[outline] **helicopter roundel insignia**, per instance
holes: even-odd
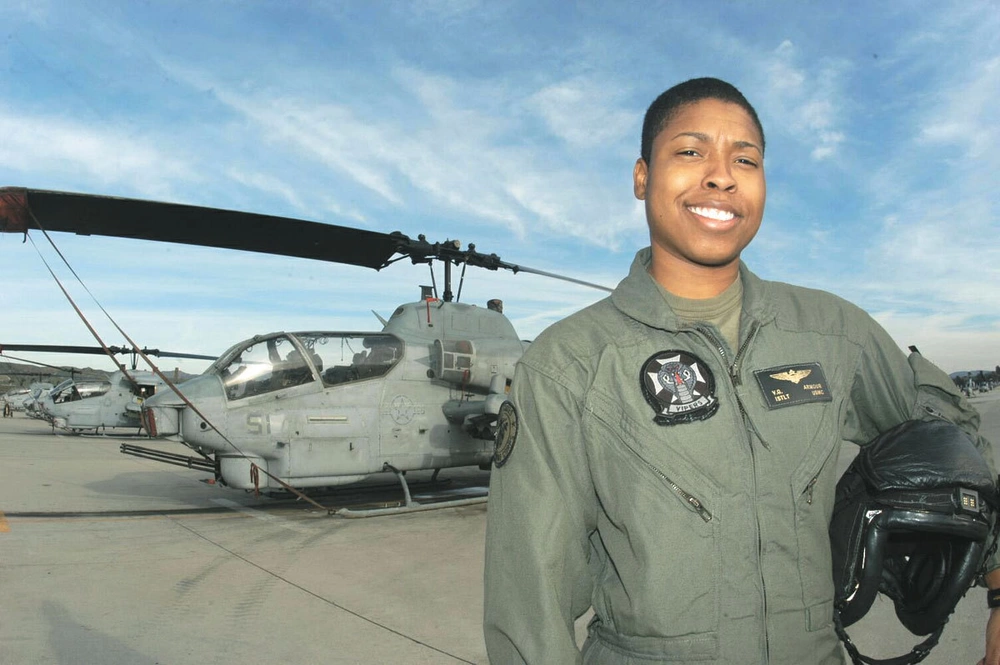
[[[708,419],[718,411],[719,403],[715,390],[714,376],[706,364],[694,355],[684,351],[668,350],[656,353],[643,364],[640,375],[640,382],[644,397],[656,413],[655,422],[661,425],[672,425]]]
[[[502,467],[508,460],[515,445],[518,429],[518,417],[514,405],[509,401],[504,401],[499,410],[497,421],[493,461],[496,467]]]

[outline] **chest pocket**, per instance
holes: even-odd
[[[653,458],[649,449],[664,442],[650,440],[651,435],[663,436],[663,428],[652,423],[645,427],[631,419],[615,401],[597,393],[589,397],[585,406],[584,430],[594,483],[602,509],[597,521],[602,561],[595,593],[595,610],[603,623],[619,634],[673,638],[703,634],[714,634],[718,627],[721,569],[720,522],[722,518],[719,489],[685,460],[662,453]]]
[[[713,519],[709,499],[718,496],[718,486],[703,474],[672,445],[673,428],[654,424],[650,418],[648,423],[638,423],[615,400],[593,392],[586,402],[587,421],[585,425],[588,438],[588,455],[599,457],[602,464],[596,465],[595,480],[605,470],[614,475],[616,467],[627,468],[633,483],[639,481],[650,484],[680,501],[684,508],[695,513],[707,523]],[[618,476],[607,488],[621,494],[622,488],[618,483],[626,479]]]

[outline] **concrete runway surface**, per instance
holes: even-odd
[[[184,452],[183,446],[112,436],[87,437],[55,435],[47,424],[18,415],[0,423],[0,665],[178,665],[212,663],[436,664],[487,663],[481,630],[485,504],[358,520],[330,516],[305,503],[289,503],[206,484],[209,474],[119,454],[120,441]],[[924,662],[933,665],[975,664],[983,653],[983,631],[987,615],[984,590],[974,588],[958,607],[935,650]],[[865,654],[882,658],[902,654],[919,641],[894,620],[891,603],[880,599],[872,613],[848,631]],[[983,416],[983,432],[1000,447],[1000,390],[972,399]],[[483,479],[487,473],[462,470],[451,474]],[[346,499],[336,496],[320,500],[327,506]]]

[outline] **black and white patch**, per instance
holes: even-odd
[[[640,375],[640,381],[644,397],[656,413],[655,422],[661,425],[672,425],[708,419],[716,413],[719,406],[714,377],[707,365],[693,354],[677,350],[669,350],[656,353],[643,364]]]
[[[493,461],[496,467],[502,467],[508,460],[513,450],[516,440],[519,426],[517,411],[511,402],[505,400],[499,409],[497,420]]]

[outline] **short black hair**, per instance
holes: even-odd
[[[651,158],[652,145],[656,137],[670,121],[682,106],[708,99],[714,99],[738,105],[748,113],[760,133],[762,153],[764,149],[764,130],[754,108],[737,88],[731,84],[716,78],[705,77],[687,80],[670,88],[658,96],[647,109],[643,122],[641,144],[641,157],[648,164]]]

